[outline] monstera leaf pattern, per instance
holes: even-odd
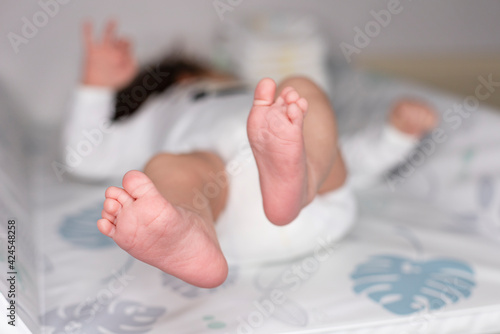
[[[73,215],[67,216],[63,221],[59,229],[59,232],[63,238],[75,245],[80,247],[89,249],[110,247],[115,246],[113,240],[102,234],[99,231],[96,224],[97,220],[101,218],[102,202],[101,202],[93,206],[85,209]]]
[[[358,266],[351,276],[355,284],[354,289],[355,293],[364,293],[374,301],[380,304],[386,309],[398,315],[406,315],[425,310],[434,310],[439,309],[446,305],[458,302],[462,298],[471,296],[471,289],[475,286],[474,279],[474,272],[471,267],[462,262],[448,259],[438,259],[426,261],[417,261],[402,257],[386,255],[373,256],[369,261]]]
[[[46,313],[43,318],[45,326],[52,329],[51,333],[56,334],[139,334],[150,332],[159,317],[165,313],[165,309],[161,307],[148,307],[137,302],[126,300],[120,300],[105,304],[93,303],[75,304],[62,308],[52,310]]]

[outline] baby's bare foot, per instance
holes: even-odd
[[[307,158],[305,150],[303,134],[303,122],[308,106],[307,101],[303,98],[292,88],[285,88],[275,101],[276,84],[270,79],[264,79],[256,86],[254,103],[248,118],[247,129],[249,139],[258,167],[265,214],[269,220],[276,225],[286,225],[296,218],[304,204],[306,204],[310,197],[308,179]]]
[[[438,122],[438,118],[436,112],[432,110],[429,106],[419,102],[408,100],[403,100],[396,104],[389,117],[389,123],[402,132],[418,138],[420,138],[426,133],[436,127]]]
[[[104,206],[101,219],[97,223],[100,231],[111,238],[123,249],[136,258],[196,286],[210,288],[222,284],[227,275],[227,264],[218,244],[212,222],[193,211],[170,204],[158,191],[150,179],[140,171],[130,171],[123,178],[123,188],[111,187],[106,190]]]

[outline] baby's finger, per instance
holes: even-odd
[[[126,42],[120,39],[121,40],[116,40],[115,44],[116,48],[118,48],[121,52],[126,51],[127,47],[126,46]]]
[[[128,53],[131,48],[131,42],[127,39],[123,38],[119,40],[117,44],[121,51],[125,53]]]
[[[105,30],[102,43],[105,44],[110,44],[114,43],[115,39],[116,21],[114,20],[110,20],[107,24]]]

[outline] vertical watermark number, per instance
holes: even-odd
[[[7,278],[6,278],[8,290],[7,297],[8,304],[7,311],[7,321],[10,326],[15,326],[16,316],[16,274],[17,276],[16,267],[16,244],[16,221],[13,219],[8,220],[7,229],[8,227],[8,238],[7,245],[8,263],[7,267],[8,269],[6,274]]]

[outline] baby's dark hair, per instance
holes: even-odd
[[[115,111],[111,121],[121,121],[129,118],[136,113],[144,102],[151,96],[164,92],[183,79],[188,78],[200,78],[206,76],[210,73],[209,67],[198,61],[177,53],[169,55],[160,61],[149,65],[142,68],[130,84],[116,93],[115,98]]]

